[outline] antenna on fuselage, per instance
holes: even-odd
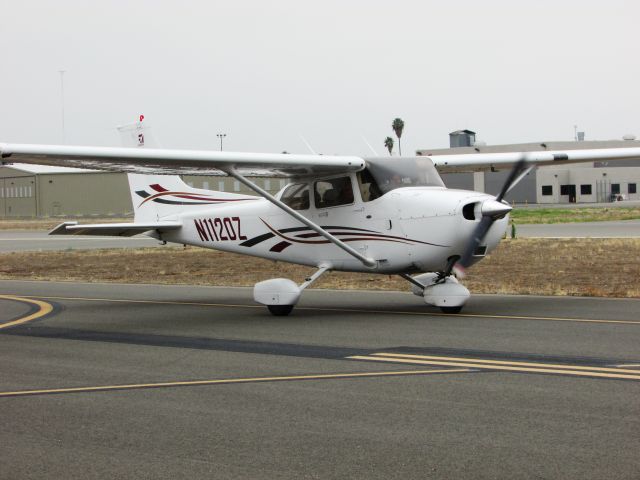
[[[299,135],[300,138],[304,143],[309,150],[313,155],[317,155],[317,154],[313,149],[311,146],[307,141],[302,135]]]
[[[361,135],[361,137],[364,142],[371,151],[375,157],[379,156],[379,155],[376,151],[363,135]]]

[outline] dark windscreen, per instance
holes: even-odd
[[[408,187],[443,187],[445,186],[435,167],[430,159],[418,157],[413,158],[391,158],[367,159],[367,168],[382,194],[397,188]]]

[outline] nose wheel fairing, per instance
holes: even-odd
[[[450,275],[444,278],[439,273],[426,273],[411,278],[412,288],[412,292],[416,295],[422,297],[427,304],[438,307],[445,313],[459,313],[470,297],[470,293],[468,289],[461,284],[454,276]]]

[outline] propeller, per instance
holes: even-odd
[[[485,237],[492,224],[499,218],[511,211],[511,207],[501,202],[505,195],[517,181],[520,176],[527,168],[526,157],[523,155],[518,162],[514,165],[501,190],[495,200],[487,200],[482,203],[481,208],[482,217],[479,223],[475,229],[461,258],[456,262],[450,262],[444,276],[450,275],[452,270],[461,278],[464,277],[466,270],[471,264],[471,260],[474,253]]]

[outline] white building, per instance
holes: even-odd
[[[519,203],[599,203],[620,200],[640,200],[637,188],[640,183],[640,161],[615,161],[540,167],[526,177],[507,195],[507,200]],[[640,147],[640,141],[632,140],[614,140],[608,141],[543,142],[502,145],[478,145],[466,147],[444,149],[418,150],[417,155],[443,155],[460,154],[540,151]],[[504,171],[496,172],[457,174],[442,174],[443,179],[446,185],[452,188],[461,188],[485,191],[492,194],[497,194],[508,174]]]

